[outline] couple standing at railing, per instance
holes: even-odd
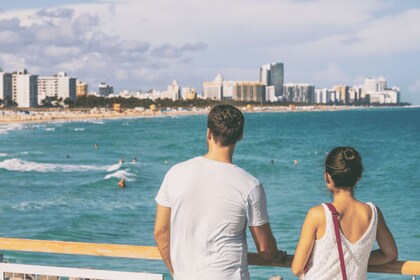
[[[232,163],[232,159],[236,143],[243,137],[244,118],[240,110],[230,105],[217,105],[209,112],[207,124],[207,138],[208,152],[203,156],[197,157],[173,166],[166,175],[156,198],[158,204],[157,209],[154,235],[162,258],[175,280],[194,279],[212,279],[216,280],[233,279],[248,279],[246,230],[248,226],[255,242],[259,255],[266,260],[281,260],[286,256],[286,252],[278,249],[269,224],[266,199],[263,187],[257,179]],[[302,279],[366,279],[367,265],[385,264],[397,259],[397,249],[393,238],[379,209],[370,203],[363,203],[355,199],[353,190],[362,173],[361,157],[357,151],[350,147],[339,147],[332,150],[327,156],[324,176],[327,187],[333,195],[333,203],[320,205],[310,209],[305,220],[291,270]],[[371,252],[373,243],[376,238],[380,249]],[[340,213],[333,216],[334,210]],[[341,254],[338,248],[342,246]]]

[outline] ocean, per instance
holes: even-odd
[[[0,237],[20,238],[154,246],[153,231],[155,212],[154,198],[165,174],[172,165],[206,152],[206,115],[192,116],[18,124],[0,125]],[[266,190],[271,225],[279,247],[293,254],[304,218],[309,208],[331,199],[323,180],[323,164],[326,154],[335,146],[353,146],[361,153],[364,165],[364,174],[357,187],[356,196],[363,201],[370,201],[381,208],[387,223],[396,240],[399,251],[399,259],[420,260],[420,177],[420,108],[377,108],[338,111],[263,113],[246,113],[245,138],[237,144],[233,162],[260,179]],[[166,279],[170,279],[162,262],[142,260],[10,252],[2,252],[9,262],[32,264],[68,266],[165,273]],[[279,274],[286,279],[295,279],[289,269],[250,266],[251,279],[266,279]],[[369,279],[408,279],[408,277],[376,274],[369,274]],[[116,187],[121,176],[127,179],[127,186],[124,190]],[[256,250],[248,231],[248,241],[251,252]]]

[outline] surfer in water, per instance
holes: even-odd
[[[125,188],[126,186],[125,180],[124,177],[122,178],[121,179],[118,183],[118,187],[121,188]]]

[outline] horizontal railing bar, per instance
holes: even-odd
[[[44,253],[53,253],[83,255],[123,258],[150,259],[157,260],[161,259],[160,255],[156,247],[150,246],[125,245],[109,244],[59,241],[21,239],[11,238],[0,238],[0,250],[20,251]],[[413,275],[420,276],[420,261],[406,261],[400,260],[385,265],[373,266],[368,266],[368,272],[394,274]],[[293,259],[293,255],[288,255],[287,258],[281,261],[273,262],[267,261],[263,259],[256,253],[248,253],[248,261],[250,265],[285,267],[290,267]]]
[[[375,273],[396,274],[409,275],[413,275],[420,276],[420,261],[405,261],[399,260],[383,265],[372,266],[368,266],[368,272]],[[262,259],[257,253],[248,253],[248,263],[251,265],[268,266],[287,267],[291,267],[294,255],[288,255],[284,260],[275,262]]]
[[[160,255],[156,247],[148,246],[119,245],[115,244],[88,243],[82,242],[72,242],[60,241],[40,240],[20,239],[10,238],[0,238],[0,250],[24,251],[27,252],[55,253],[66,254],[85,255],[109,257],[128,258],[150,259],[154,259],[156,260],[161,259]]]
[[[121,279],[130,280],[136,280],[140,279],[145,280],[163,280],[163,274],[157,274],[137,272],[127,272],[117,271],[103,270],[89,269],[75,268],[59,267],[47,266],[27,265],[7,263],[0,263],[0,272],[17,273],[43,275],[53,276],[85,278],[107,280]]]

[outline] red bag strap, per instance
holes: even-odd
[[[343,252],[341,239],[339,225],[338,216],[340,215],[332,203],[325,203],[329,209],[332,215],[335,233],[337,244],[341,270],[343,278],[343,280],[347,280],[346,268],[345,267],[344,256]]]

